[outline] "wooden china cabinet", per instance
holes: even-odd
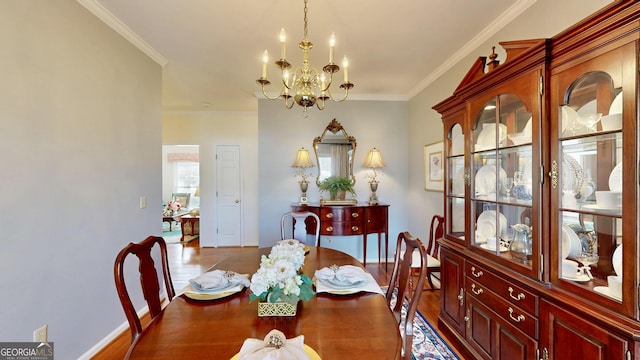
[[[640,46],[640,3],[633,1],[617,1],[552,38],[500,43],[508,56],[501,65],[493,53],[488,59],[480,57],[451,96],[433,107],[441,114],[444,127],[446,170],[444,202],[447,223],[441,249],[442,282],[440,328],[450,333],[477,359],[640,359],[640,310],[638,212],[639,155],[638,142],[638,66]]]

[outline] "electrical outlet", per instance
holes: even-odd
[[[330,245],[332,242],[332,237],[330,236],[327,237],[327,241]]]
[[[147,204],[147,200],[145,195],[141,196],[140,195],[139,204],[140,209],[142,209],[146,208]]]
[[[46,343],[48,340],[48,324],[47,326],[46,324],[41,327],[33,331],[33,341],[35,342]]]

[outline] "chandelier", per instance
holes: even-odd
[[[295,103],[304,108],[304,114],[311,107],[316,105],[318,109],[323,110],[325,106],[325,101],[329,99],[339,102],[343,101],[347,98],[349,90],[355,86],[348,79],[348,59],[346,55],[343,60],[344,74],[344,81],[339,87],[345,91],[343,97],[338,99],[334,98],[330,89],[333,79],[333,75],[341,69],[333,60],[333,55],[335,44],[334,33],[330,36],[329,63],[323,67],[321,72],[310,66],[309,51],[314,45],[307,39],[308,31],[308,15],[307,0],[304,0],[304,38],[298,45],[303,54],[302,66],[297,67],[294,72],[290,72],[291,65],[286,59],[286,34],[283,28],[280,33],[281,58],[275,61],[275,65],[280,69],[281,75],[282,87],[279,95],[275,97],[269,97],[264,88],[271,83],[267,78],[268,50],[264,51],[262,59],[262,76],[255,81],[261,85],[263,95],[270,100],[284,99],[285,108],[291,109]]]

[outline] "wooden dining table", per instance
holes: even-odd
[[[273,328],[281,331],[289,338],[304,334],[304,343],[314,349],[322,359],[395,359],[399,357],[402,342],[398,325],[387,304],[385,297],[380,294],[363,292],[349,295],[336,295],[318,292],[311,300],[298,302],[297,315],[290,317],[257,317],[257,301],[249,302],[250,289],[245,290],[222,299],[202,301],[188,299],[184,294],[175,297],[166,307],[161,314],[154,319],[130,347],[127,357],[133,359],[229,359],[238,353],[246,338],[263,339]],[[336,264],[362,266],[356,259],[340,251],[319,247],[310,247],[302,270],[311,278],[316,270]],[[268,255],[270,248],[248,248],[240,254],[223,260],[209,269],[231,270],[239,273],[252,275],[259,267],[261,254]]]

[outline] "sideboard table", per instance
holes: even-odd
[[[378,233],[378,263],[380,263],[380,256],[381,236],[384,232],[385,238],[385,264],[388,253],[388,211],[389,205],[380,203],[373,205],[366,203],[359,203],[351,205],[321,205],[318,203],[310,203],[305,205],[293,204],[291,207],[293,211],[309,211],[315,213],[320,219],[320,236],[338,236],[363,235],[363,263],[366,267],[367,251],[367,234]],[[315,220],[310,218],[306,224],[307,232],[311,234],[315,233],[313,230],[315,226]],[[319,239],[318,246],[321,246],[320,241]]]

